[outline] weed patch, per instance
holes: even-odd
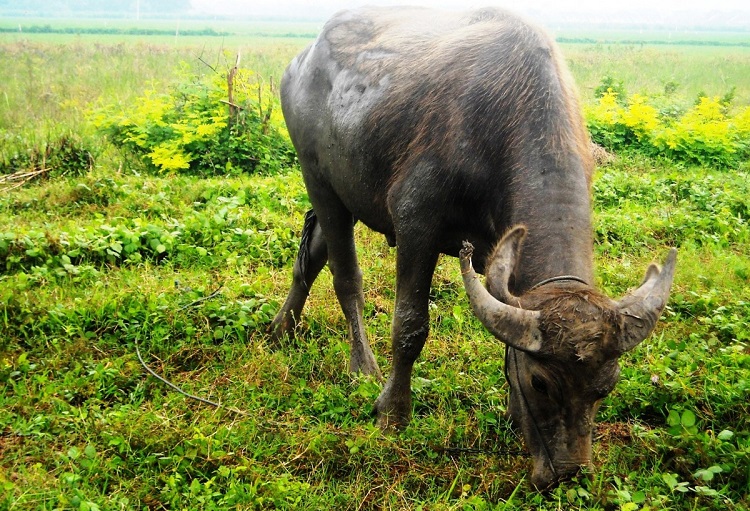
[[[290,166],[294,160],[293,150],[281,118],[280,109],[275,89],[265,85],[249,71],[234,68],[225,76],[210,76],[204,80],[187,79],[168,94],[159,94],[156,90],[147,91],[133,109],[123,110],[116,106],[106,106],[92,113],[92,122],[100,133],[107,136],[113,143],[126,149],[141,157],[147,168],[163,172],[185,172],[202,175],[216,175],[260,172],[273,173]]]
[[[624,106],[618,100],[618,94],[610,87],[602,95],[598,104],[586,109],[587,126],[594,141],[611,150],[638,150],[653,156],[661,156],[680,162],[709,166],[715,168],[737,168],[746,162],[750,148],[750,108],[744,108],[731,117],[727,113],[730,99],[700,97],[694,106],[681,112],[679,106],[658,99],[654,100],[638,93],[628,97]]]

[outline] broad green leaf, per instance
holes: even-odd
[[[671,410],[667,418],[667,424],[670,426],[676,426],[680,424],[680,417],[679,413],[675,410]]]
[[[689,428],[695,425],[696,421],[696,417],[694,413],[690,410],[685,410],[682,414],[680,422],[684,428]]]
[[[724,429],[717,436],[718,439],[723,441],[727,441],[733,438],[734,434],[732,431]]]

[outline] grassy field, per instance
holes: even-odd
[[[671,245],[680,248],[672,299],[653,337],[622,359],[622,379],[600,411],[595,437],[595,471],[591,478],[567,483],[546,495],[528,486],[529,463],[521,441],[504,420],[507,389],[503,372],[503,349],[472,316],[455,259],[441,258],[431,291],[431,336],[415,369],[413,422],[400,436],[384,435],[374,427],[370,413],[381,384],[347,373],[346,323],[333,296],[330,275],[325,271],[313,289],[297,339],[273,347],[263,331],[286,294],[304,213],[309,205],[299,173],[204,178],[153,173],[104,141],[92,128],[87,112],[99,105],[134,105],[147,89],[164,89],[192,77],[227,70],[241,50],[242,64],[267,80],[279,77],[284,65],[305,43],[305,38],[254,35],[200,38],[0,34],[0,141],[3,152],[31,150],[66,135],[78,140],[96,156],[90,171],[49,173],[21,186],[0,180],[0,509],[425,509],[749,510],[750,504],[750,185],[746,171],[693,167],[632,154],[619,154],[597,171],[594,189],[597,284],[612,297],[639,283],[648,262],[662,259]],[[605,74],[623,81],[626,90],[658,92],[670,81],[679,82],[678,92],[691,99],[700,91],[721,96],[736,85],[735,107],[750,105],[750,66],[748,49],[565,44],[564,51],[587,102]],[[359,256],[364,273],[367,329],[380,364],[387,371],[395,281],[394,252],[381,236],[358,227]],[[186,398],[145,373],[138,353],[149,365],[188,392],[223,404],[220,409]]]
[[[605,75],[623,82],[628,93],[644,93],[648,94],[663,93],[668,86],[675,87],[677,93],[689,98],[695,98],[701,93],[710,97],[724,95],[736,86],[735,106],[750,106],[750,88],[742,85],[750,82],[750,48],[687,46],[676,46],[616,44],[579,44],[565,43],[562,47],[571,71],[575,77],[585,102],[594,98],[593,91]]]

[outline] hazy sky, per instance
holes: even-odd
[[[646,14],[684,11],[688,10],[730,12],[734,10],[746,12],[750,11],[750,0],[744,0],[521,0],[498,0],[470,1],[448,0],[358,0],[351,1],[341,0],[191,0],[195,9],[208,14],[247,16],[289,15],[307,16],[316,14],[326,17],[337,10],[358,5],[427,5],[452,9],[463,9],[488,5],[497,5],[524,12],[546,11],[551,12],[574,12],[589,11],[593,14],[604,13],[609,14],[626,9],[630,11],[640,11]]]

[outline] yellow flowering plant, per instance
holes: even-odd
[[[293,151],[281,114],[278,98],[273,88],[261,82],[251,71],[241,69],[232,75],[232,87],[228,88],[226,75],[214,75],[198,79],[187,79],[167,92],[149,90],[131,107],[126,108],[109,105],[93,111],[89,116],[97,130],[105,135],[116,145],[136,154],[147,167],[162,172],[188,173],[211,175],[277,171],[292,164],[294,160]]]
[[[628,98],[624,105],[617,93],[610,89],[603,93],[595,105],[585,108],[587,124],[593,140],[611,150],[638,150],[654,156],[662,156],[678,161],[722,168],[736,167],[746,162],[750,153],[750,107],[744,108],[733,116],[726,115],[726,105],[718,98],[701,97],[692,108],[677,116],[663,115],[654,105],[652,99],[643,94],[634,94]],[[670,111],[681,111],[676,106]]]

